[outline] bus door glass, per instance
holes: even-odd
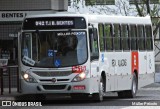
[[[90,55],[91,61],[97,59],[99,59],[99,55],[98,42],[97,29],[93,28],[95,29],[91,28],[93,29],[89,29],[89,33],[90,45]]]
[[[98,42],[97,29],[93,28],[91,29],[89,29],[89,33],[90,47],[90,53],[91,67],[91,73],[92,77],[97,77],[99,70],[99,62],[98,64],[99,60],[98,62],[99,56]]]

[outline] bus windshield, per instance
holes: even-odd
[[[87,45],[86,32],[84,31],[38,31],[34,32],[23,32],[22,36],[21,47],[21,55],[22,63],[25,65],[35,67],[53,68],[62,67],[68,67],[85,63],[87,60]]]

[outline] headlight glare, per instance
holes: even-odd
[[[24,79],[28,79],[29,77],[30,76],[26,73],[23,75]]]
[[[30,74],[26,73],[22,73],[22,75],[25,81],[28,82],[33,83],[37,83],[37,82]]]
[[[77,82],[81,81],[85,79],[87,74],[84,72],[81,73],[77,75],[73,78],[72,82]]]

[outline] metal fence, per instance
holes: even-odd
[[[19,76],[18,69],[18,65],[13,65],[15,66],[10,66],[0,67],[0,81],[1,95],[3,95],[4,89],[4,88],[8,88],[9,93],[11,93],[11,89],[13,88],[17,88],[17,92],[19,92]]]

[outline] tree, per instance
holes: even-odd
[[[106,4],[101,5],[97,5],[96,1],[98,0],[72,0],[72,5],[71,7],[75,9],[76,13],[77,11],[80,12],[82,8],[85,8],[87,12],[87,9],[89,13],[93,13],[104,14],[117,14],[126,15],[126,16],[131,14],[129,13],[133,13],[131,12],[130,12],[132,8],[129,5],[129,0],[119,0],[116,2],[115,3],[114,7],[113,4],[109,5],[104,5]],[[107,0],[105,1],[108,2]]]
[[[152,19],[152,23],[155,28],[153,28],[153,34],[155,38],[157,33],[158,31],[159,26],[160,28],[160,12],[159,14],[160,10],[160,5],[155,3],[151,4],[150,5],[150,0],[142,0],[142,3],[140,4],[136,1],[138,0],[134,0],[134,5],[135,3],[136,9],[137,11],[139,16],[146,16],[148,13],[150,15]],[[157,19],[154,19],[155,18]]]

